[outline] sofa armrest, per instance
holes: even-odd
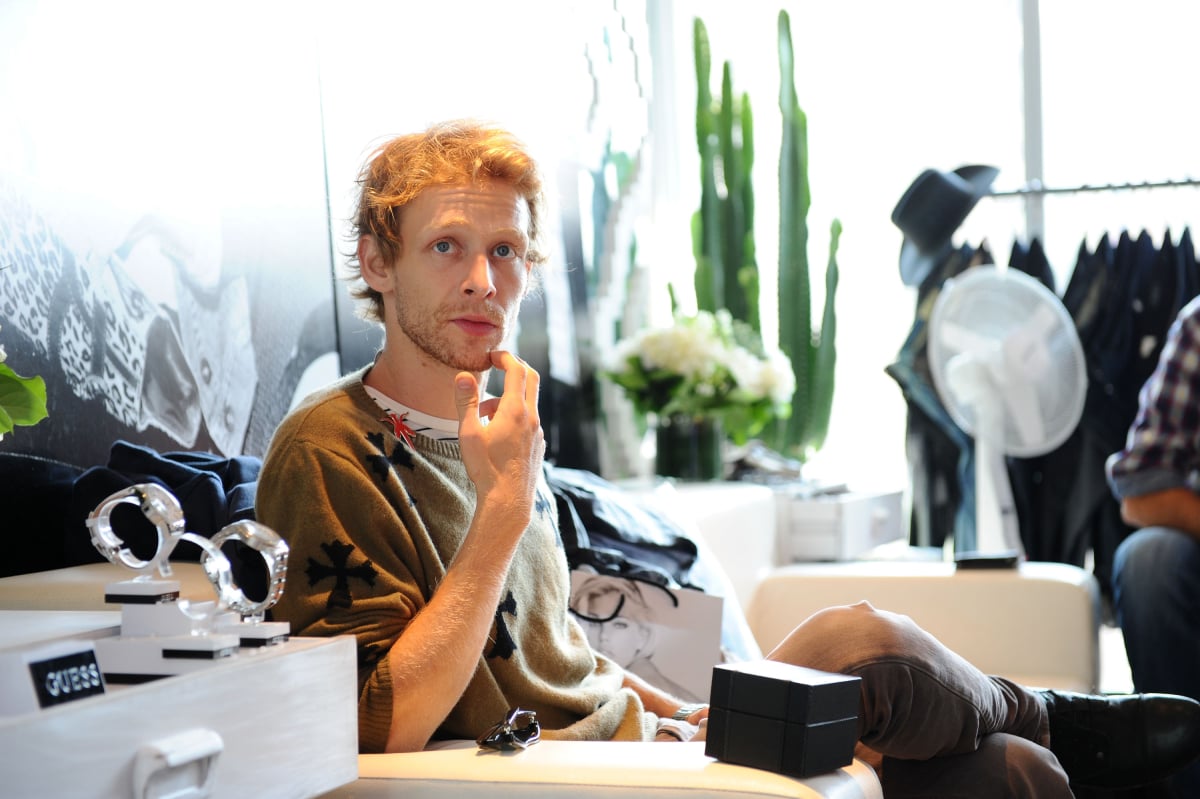
[[[136,575],[132,570],[106,562],[95,563],[0,578],[0,610],[117,610],[116,606],[107,604],[104,598],[107,583],[130,579]],[[216,592],[198,562],[172,562],[173,575],[170,579],[180,582],[180,597],[196,601],[207,601],[216,599]]]
[[[873,770],[861,760],[827,774],[801,779],[714,760],[704,754],[704,743],[543,741],[522,752],[506,753],[482,750],[470,741],[456,741],[413,754],[359,755],[359,779],[327,796],[361,799],[399,795],[416,799],[455,798],[485,790],[492,799],[545,799],[549,798],[592,799],[623,796],[662,799],[693,799],[710,796],[722,799],[761,799],[765,797],[802,797],[806,799],[882,799],[882,788]]]

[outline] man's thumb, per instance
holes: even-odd
[[[455,398],[460,424],[470,415],[477,419],[478,415],[477,409],[479,402],[478,384],[474,376],[466,372],[459,372],[455,379]]]

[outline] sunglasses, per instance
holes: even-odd
[[[535,712],[512,707],[505,717],[476,740],[479,747],[503,751],[523,750],[540,740],[540,725]]]

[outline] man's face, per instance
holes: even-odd
[[[643,651],[649,639],[650,631],[647,625],[636,620],[619,616],[604,623],[600,624],[595,647],[623,667],[629,667],[638,657],[653,654]]]
[[[404,208],[401,220],[402,249],[391,272],[391,291],[384,295],[401,333],[423,354],[458,371],[483,372],[491,367],[489,353],[498,348],[510,329],[526,290],[531,265],[525,259],[529,244],[530,215],[526,200],[512,186],[499,182],[430,187]]]

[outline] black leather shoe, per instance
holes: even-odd
[[[1050,748],[1066,771],[1073,786],[1100,788],[1132,788],[1161,780],[1185,767],[1200,755],[1200,702],[1184,697],[1164,694],[1092,695],[1047,690],[1039,692],[1045,701],[1049,716]]]

